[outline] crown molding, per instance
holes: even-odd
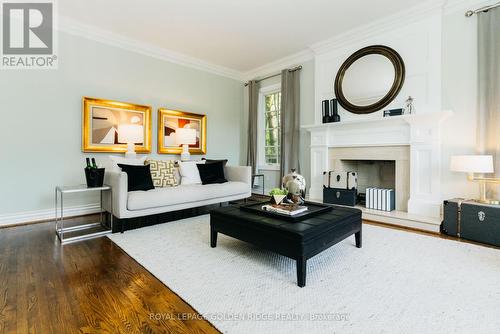
[[[59,16],[58,29],[63,32],[95,41],[112,46],[148,56],[169,62],[196,69],[202,71],[233,79],[239,81],[243,81],[243,76],[242,72],[233,69],[218,65],[193,57],[170,50],[158,47],[151,44],[147,43],[89,25],[81,23],[67,17]]]
[[[58,29],[64,32],[155,58],[239,81],[246,81],[271,74],[280,71],[285,68],[299,65],[314,58],[315,56],[347,46],[354,44],[423,19],[436,11],[453,11],[480,4],[487,4],[492,1],[476,0],[429,0],[392,15],[337,35],[333,37],[311,45],[307,48],[294,54],[276,60],[245,72],[218,65],[193,57],[147,43],[89,25],[83,24],[67,17],[59,17]]]
[[[449,14],[454,13],[457,11],[463,11],[464,17],[466,11],[474,9],[493,4],[499,1],[496,0],[447,0],[444,8],[445,14]]]
[[[285,68],[294,66],[299,65],[314,58],[314,53],[310,49],[306,49],[299,52],[279,59],[256,68],[246,72],[242,76],[245,81],[250,80],[256,79],[260,77],[269,75],[270,73],[279,72]]]
[[[477,0],[428,0],[418,5],[409,8],[392,15],[358,27],[337,35],[333,37],[311,45],[302,51],[269,63],[246,72],[242,75],[244,80],[249,80],[268,75],[272,73],[277,72],[287,67],[295,66],[312,59],[316,56],[333,50],[337,50],[342,47],[363,41],[373,36],[379,35],[388,31],[394,30],[410,23],[416,22],[425,18],[437,11],[442,11],[447,2],[465,2],[470,3]]]
[[[351,45],[379,35],[399,28],[426,18],[438,10],[442,12],[445,0],[430,0],[404,10],[397,13],[364,25],[358,27],[337,35],[331,38],[311,45],[310,48],[317,55],[332,51],[348,45]]]

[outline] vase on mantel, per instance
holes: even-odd
[[[336,98],[329,100],[323,100],[322,103],[322,123],[340,122],[340,117],[338,113],[338,102]]]
[[[330,118],[330,122],[340,122],[340,116],[338,113],[338,102],[336,98],[330,100],[330,109],[331,113]]]
[[[414,100],[415,99],[410,96],[409,96],[405,103],[403,110],[403,114],[408,115],[415,114],[415,108],[413,104]]]

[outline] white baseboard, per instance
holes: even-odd
[[[412,228],[435,233],[440,233],[440,226],[441,222],[439,218],[416,216],[405,212],[393,211],[389,212],[374,210],[367,209],[363,207],[359,207],[362,211],[362,218],[366,220],[399,226]]]
[[[441,232],[440,231],[441,218],[439,218],[428,216],[421,216],[399,211],[393,211],[389,212],[376,210],[367,209],[362,206],[358,205],[355,207],[362,211],[362,219],[393,225],[412,228],[437,233]],[[316,199],[308,198],[309,201],[323,203],[322,199]]]
[[[46,209],[44,210],[40,210],[7,214],[0,215],[0,227],[4,226],[8,226],[32,222],[54,219],[55,217],[55,209]],[[100,205],[97,203],[93,204],[89,204],[77,206],[65,207],[64,212],[65,217],[76,216],[97,213],[100,209]],[[58,213],[60,212],[58,209]]]

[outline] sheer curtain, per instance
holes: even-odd
[[[479,151],[484,154],[493,155],[494,159],[496,176],[500,176],[500,8],[496,8],[483,13],[478,13],[478,44],[479,50],[478,54],[479,76],[479,114],[478,135]],[[499,191],[498,187],[491,187],[489,197],[493,198],[498,197]]]
[[[247,166],[252,166],[252,174],[256,174],[257,168],[257,140],[258,118],[258,85],[257,81],[253,80],[248,83],[248,97],[249,101],[248,120],[248,126],[247,161]],[[253,183],[253,177],[252,179],[252,185]]]
[[[281,149],[280,172],[280,180],[294,168],[300,173],[299,157],[300,121],[300,71],[296,70],[292,71],[286,69],[282,71],[281,78]]]

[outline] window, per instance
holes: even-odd
[[[257,131],[258,147],[257,151],[258,155],[258,170],[279,170],[281,142],[281,123],[280,119],[281,113],[281,85],[278,83],[269,85],[260,88],[259,92],[258,113],[258,127]]]
[[[281,91],[270,93],[264,95],[264,163],[267,165],[278,165],[280,162],[281,130],[280,126],[281,106]]]

